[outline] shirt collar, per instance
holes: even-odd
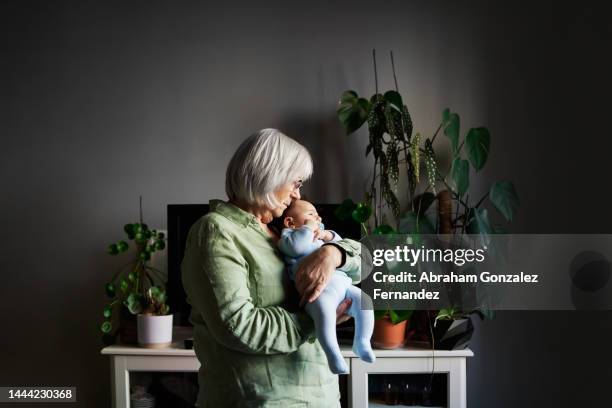
[[[209,203],[211,212],[213,211],[220,214],[226,218],[246,228],[251,223],[257,224],[257,221],[254,215],[243,210],[231,203],[220,200],[210,200]]]

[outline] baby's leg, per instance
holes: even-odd
[[[337,307],[344,298],[346,289],[346,285],[332,277],[331,281],[318,298],[314,302],[306,304],[305,308],[307,312],[314,320],[317,337],[327,357],[330,369],[335,374],[339,374],[348,373],[349,370],[344,359],[341,354],[336,335],[336,311]]]
[[[375,357],[370,344],[370,340],[373,332],[374,324],[374,313],[372,309],[371,299],[358,288],[354,286],[350,286],[347,290],[347,297],[351,298],[352,303],[347,313],[355,319],[355,334],[353,344],[353,351],[363,360],[370,363],[375,361]],[[370,302],[364,306],[371,308],[367,310],[362,310],[362,295],[364,302]]]

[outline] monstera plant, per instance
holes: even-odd
[[[163,289],[164,281],[163,273],[149,264],[152,254],[165,248],[165,234],[150,228],[143,222],[142,215],[142,198],[140,204],[140,217],[139,222],[126,224],[123,229],[128,241],[132,241],[135,249],[134,258],[129,260],[121,267],[117,271],[105,286],[105,291],[110,300],[103,310],[104,321],[100,324],[100,329],[103,334],[103,343],[112,344],[122,324],[131,324],[125,321],[119,323],[114,318],[118,311],[121,316],[136,315],[142,313],[164,315],[168,313],[168,307],[165,303],[166,297]],[[126,240],[120,240],[107,246],[107,253],[113,256],[118,256],[129,251],[130,245]],[[135,325],[135,317],[131,323]]]

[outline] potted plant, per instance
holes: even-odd
[[[477,201],[469,200],[470,171],[478,172],[482,170],[487,160],[490,147],[490,133],[486,127],[471,128],[462,140],[460,134],[460,119],[458,114],[447,109],[443,111],[440,124],[432,137],[423,139],[419,133],[413,133],[413,123],[408,109],[399,93],[392,52],[391,63],[395,85],[395,89],[379,94],[375,52],[373,52],[375,83],[376,92],[369,100],[361,97],[354,91],[345,91],[340,98],[337,115],[349,135],[367,123],[369,142],[365,153],[366,159],[371,153],[373,157],[373,173],[363,202],[355,203],[349,199],[345,200],[336,213],[339,218],[351,218],[362,225],[364,234],[409,234],[417,237],[421,234],[440,234],[444,237],[467,234],[477,235],[485,242],[490,234],[504,233],[504,227],[493,223],[487,205],[496,209],[507,222],[512,221],[519,204],[518,196],[512,182],[503,180],[493,183],[488,192]],[[423,312],[424,316],[413,316],[418,320],[428,321],[427,333],[431,332],[433,322],[441,322],[440,327],[446,326],[444,322],[462,319],[474,311],[457,310],[450,304],[449,309],[441,310],[431,320],[429,311]],[[451,166],[446,173],[440,168],[434,142],[441,131],[450,141]],[[398,195],[398,181],[404,172],[407,185],[405,198]],[[484,305],[478,311],[480,316],[491,316]],[[426,177],[421,177],[421,168],[425,169]],[[381,316],[390,315],[388,311]]]
[[[105,286],[105,291],[110,300],[103,310],[104,321],[99,325],[104,345],[114,344],[119,336],[122,343],[137,344],[137,330],[136,315],[140,313],[147,304],[146,301],[149,288],[157,286],[159,288],[163,287],[165,281],[163,273],[150,265],[151,255],[165,248],[165,234],[150,228],[143,222],[142,211],[142,198],[140,198],[140,215],[139,222],[127,224],[123,228],[128,240],[133,242],[134,251],[130,253],[132,257],[121,267],[117,271]],[[130,246],[126,240],[121,240],[108,246],[107,251],[112,257],[129,252]],[[152,294],[157,295],[154,289]]]
[[[372,343],[375,347],[383,349],[394,349],[403,346],[406,340],[406,330],[410,316],[412,315],[413,310],[398,310],[388,309],[383,311],[379,310],[375,310],[375,316],[374,331],[372,339]]]
[[[434,349],[445,350],[464,349],[468,344],[474,331],[474,327],[469,315],[452,307],[438,311],[433,324],[429,332],[429,339]]]
[[[132,296],[130,300],[131,306],[130,310],[141,311],[137,314],[138,342],[142,347],[151,348],[159,348],[168,347],[172,341],[173,315],[168,313],[170,309],[166,303],[166,295],[164,289],[152,285],[143,297]]]

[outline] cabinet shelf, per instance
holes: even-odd
[[[467,407],[466,396],[466,359],[474,355],[470,349],[447,351],[430,349],[419,347],[408,347],[392,350],[374,350],[377,360],[372,364],[361,361],[352,351],[349,345],[341,345],[341,352],[349,364],[350,373],[346,376],[348,401],[348,406],[353,408],[388,407],[383,401],[370,400],[368,389],[368,376],[386,374],[428,374],[432,372],[444,374],[448,377],[448,404],[446,408],[463,408]],[[130,376],[137,372],[164,372],[168,373],[187,372],[198,372],[200,365],[193,350],[183,348],[183,339],[191,336],[191,328],[176,327],[173,337],[175,340],[170,347],[163,349],[147,349],[132,345],[112,345],[101,350],[101,354],[109,356],[111,361],[111,376],[113,408],[128,408],[130,404]]]

